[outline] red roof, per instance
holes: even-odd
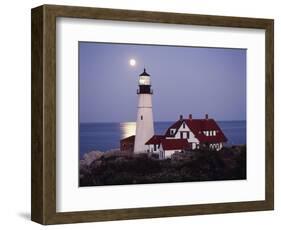
[[[133,136],[130,136],[120,140],[122,142],[134,142],[135,138],[135,135],[131,135]]]
[[[174,137],[184,121],[186,124],[195,136],[199,141],[204,143],[208,142],[209,143],[226,142],[228,140],[227,139],[222,131],[215,121],[212,119],[181,119],[183,120],[179,120],[169,127],[165,135],[168,137]],[[202,132],[204,131],[216,131],[216,135],[214,136],[207,136]],[[171,135],[170,129],[175,129],[176,131],[172,134]]]
[[[163,149],[164,150],[180,150],[187,149],[191,147],[191,145],[192,144],[188,143],[187,139],[163,139],[161,142]]]
[[[160,144],[162,139],[166,138],[165,137],[164,135],[155,135],[149,139],[145,144],[147,145],[154,144]]]
[[[167,130],[165,134],[166,137],[174,137],[177,131],[180,127],[183,121],[184,120],[178,120],[178,121],[171,125]],[[175,133],[174,131],[172,135],[170,131],[171,129],[175,129],[176,131]]]

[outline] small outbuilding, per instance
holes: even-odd
[[[123,151],[128,151],[133,152],[134,150],[135,135],[131,135],[133,136],[130,136],[120,140],[120,150]]]

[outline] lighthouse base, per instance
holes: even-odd
[[[136,133],[134,145],[134,153],[139,153],[148,152],[149,149],[147,145],[144,144],[154,135],[153,115],[152,111],[151,96],[150,94],[142,94],[144,95],[139,95],[139,104],[137,116]]]

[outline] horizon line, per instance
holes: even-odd
[[[136,123],[136,121],[82,121],[84,122],[79,121],[80,125],[82,123],[86,124],[93,123]],[[219,122],[224,122],[239,121],[247,121],[246,119],[244,120],[245,119],[229,120],[217,120],[213,118],[208,118],[211,119],[212,119]],[[163,121],[155,121],[152,123],[159,122],[175,122],[179,120],[177,119],[178,120],[170,121],[167,120]],[[201,119],[199,118],[194,118],[194,120]],[[204,119],[206,118],[202,118],[202,120]],[[188,119],[187,117],[186,119]]]

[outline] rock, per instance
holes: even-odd
[[[112,150],[105,152],[93,151],[86,154],[80,162],[80,179],[79,186],[112,185],[134,184],[157,183],[185,182],[200,181],[232,180],[235,179],[246,179],[246,146],[234,146],[232,147],[225,147],[219,152],[215,151],[203,150],[185,151],[181,153],[176,153],[172,155],[172,159],[158,160],[146,153],[138,154],[134,154],[131,152],[123,152],[119,150]]]
[[[80,162],[80,164],[86,164],[88,166],[94,161],[98,159],[102,156],[104,155],[104,153],[100,151],[92,151],[88,153],[86,153],[83,155],[83,159]]]

